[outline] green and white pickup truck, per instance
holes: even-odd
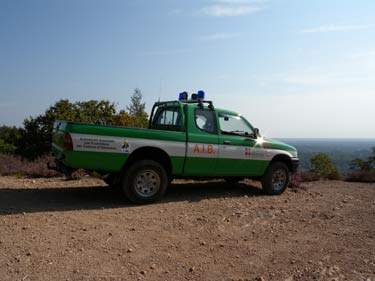
[[[232,111],[214,108],[212,102],[203,100],[201,92],[192,95],[193,100],[188,100],[185,91],[177,101],[156,102],[153,107],[149,123],[149,128],[145,129],[71,122],[57,120],[54,124],[52,150],[56,163],[50,168],[69,173],[79,168],[99,172],[106,183],[112,186],[120,186],[129,200],[135,203],[146,203],[153,202],[161,198],[173,178],[223,178],[229,181],[235,181],[247,178],[261,180],[264,192],[272,195],[281,194],[288,185],[291,173],[297,169],[298,163],[297,151],[294,147],[275,140],[260,137],[259,130],[255,128],[241,115]]]

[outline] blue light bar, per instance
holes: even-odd
[[[205,96],[205,92],[203,90],[199,90],[197,93],[198,99],[200,100],[204,100]]]
[[[183,92],[179,93],[179,98],[178,99],[179,101],[183,100],[187,100],[188,98],[188,93],[186,92]]]

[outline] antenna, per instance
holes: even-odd
[[[159,93],[159,97],[158,102],[160,102],[162,94],[162,80],[163,80],[161,76],[160,78],[160,82]]]

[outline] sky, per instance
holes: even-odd
[[[136,87],[141,89],[148,113],[156,100],[176,100],[180,91],[192,93],[202,89],[206,92],[206,98],[213,101],[215,106],[240,112],[265,136],[280,138],[375,138],[375,1],[371,0],[184,0],[63,0],[0,0],[0,124],[21,126],[26,117],[39,115],[61,98],[76,101],[107,99],[117,103],[120,110],[130,103],[130,97]]]

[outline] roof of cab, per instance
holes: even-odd
[[[192,103],[176,100],[172,100],[170,101],[164,101],[156,102],[155,105],[168,104],[172,105],[178,103],[178,104],[182,104],[186,106],[193,107],[198,107],[198,103]],[[240,114],[234,111],[215,107],[215,111],[219,112],[220,113],[230,115],[239,116]],[[208,106],[204,105],[204,108],[208,109]]]

